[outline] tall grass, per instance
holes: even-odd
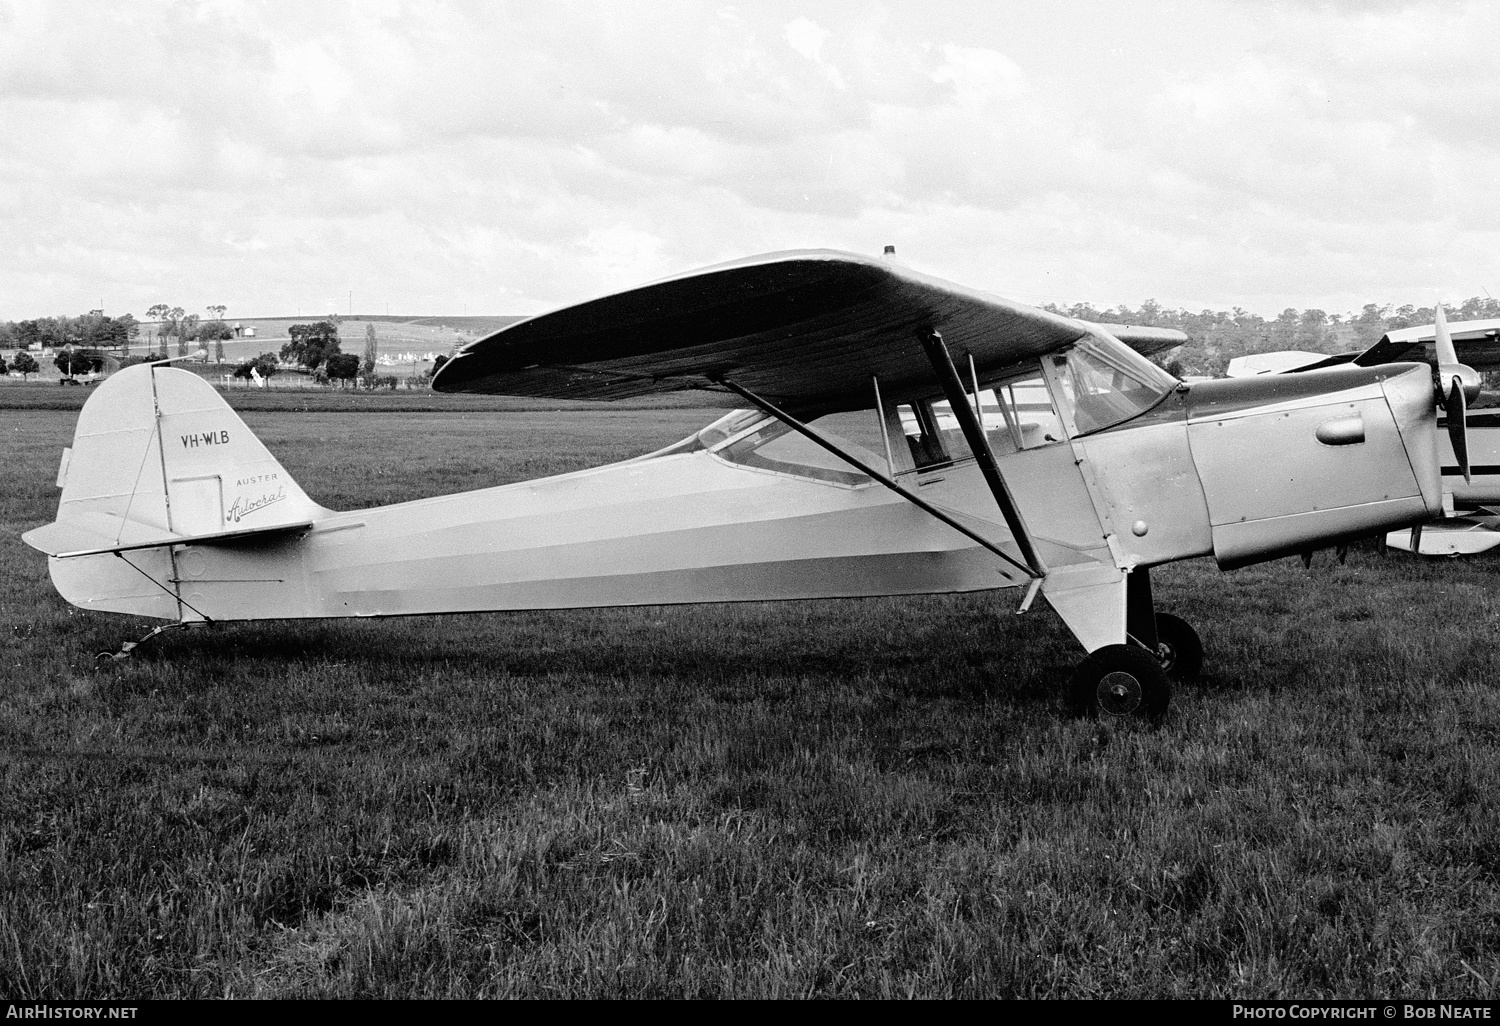
[[[142,622],[69,610],[48,587],[44,560],[16,536],[52,516],[57,449],[70,437],[71,413],[0,413],[13,471],[0,480],[0,660],[0,992],[8,997],[209,996],[1492,996],[1500,969],[1500,840],[1495,811],[1500,733],[1492,559],[1439,563],[1357,549],[1343,567],[1324,553],[1309,572],[1290,559],[1223,575],[1201,561],[1157,572],[1158,602],[1196,622],[1207,643],[1206,680],[1178,690],[1164,727],[1111,726],[1066,718],[1059,688],[1080,652],[1049,610],[1014,617],[1015,594],[245,625],[175,634],[99,674],[90,655],[142,631]],[[396,500],[632,455],[686,434],[706,416],[629,414],[246,416],[314,498],[338,507]]]

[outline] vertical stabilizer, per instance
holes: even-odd
[[[193,373],[164,366],[138,365],[118,372],[100,385],[81,411],[72,446],[58,475],[62,493],[56,522],[23,535],[27,543],[54,556],[127,549],[304,526],[327,512],[312,502],[213,387]]]

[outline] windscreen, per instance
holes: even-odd
[[[1061,412],[1071,423],[1071,433],[1077,435],[1099,430],[1129,419],[1152,407],[1178,383],[1174,377],[1125,346],[1089,335],[1053,358],[1061,391]]]

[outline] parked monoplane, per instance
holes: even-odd
[[[1190,625],[1153,607],[1150,567],[1210,553],[1227,569],[1426,520],[1441,511],[1432,378],[1425,365],[1394,364],[1187,386],[1123,344],[1175,345],[1180,333],[1086,323],[941,281],[887,260],[823,250],[760,256],[687,273],[517,323],[468,345],[435,376],[437,391],[609,400],[687,390],[737,408],[680,443],[623,464],[375,509],[335,512],[313,503],[207,382],[166,365],[129,367],[102,384],[81,412],[73,447],[64,453],[58,520],[24,536],[46,554],[58,592],[83,608],[194,622],[864,596],[1022,588],[1021,612],[1041,593],[1088,652],[1071,680],[1071,699],[1081,711],[1160,716],[1169,704],[1169,677],[1195,674],[1203,651]]]

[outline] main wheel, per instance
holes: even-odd
[[[1075,670],[1070,690],[1073,708],[1079,715],[1115,718],[1140,717],[1156,722],[1164,718],[1170,699],[1170,682],[1156,655],[1136,645],[1110,645],[1091,653]]]
[[[1179,681],[1194,680],[1201,671],[1203,656],[1202,643],[1197,633],[1191,625],[1179,617],[1168,613],[1157,613],[1155,619],[1158,642],[1156,654],[1163,669],[1170,678]]]

